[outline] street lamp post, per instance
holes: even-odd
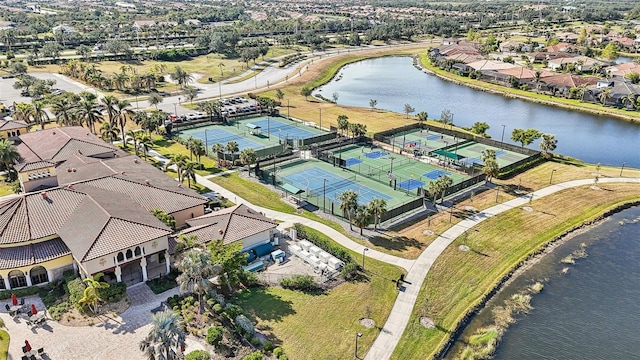
[[[327,179],[323,179],[323,210],[325,214],[326,212],[326,185]]]
[[[394,157],[390,157],[390,172],[392,175],[393,171],[393,165]]]
[[[290,101],[291,100],[287,99],[287,119],[290,120]]]
[[[355,354],[354,354],[356,359],[358,359],[358,340],[361,336],[362,338],[362,333],[357,333],[355,337]]]
[[[552,171],[550,177],[549,184],[553,183],[552,182],[552,179],[554,174],[556,170],[557,169],[552,169]]]
[[[219,87],[219,97],[221,100],[221,83],[223,76],[223,69],[221,68],[225,65],[223,63],[219,63],[218,65],[220,69],[221,75],[220,74]]]
[[[623,171],[625,167],[626,163],[627,162],[623,162],[622,165],[620,172],[620,175],[618,176],[622,177]]]
[[[498,199],[499,193],[500,188],[498,187],[496,187],[497,192],[496,193],[496,203],[498,203]]]
[[[362,259],[362,266],[364,272],[365,269],[365,253],[370,249],[365,247],[363,250]]]
[[[322,110],[323,109],[319,108],[319,126],[321,130],[322,128]]]
[[[504,142],[504,136],[506,125],[501,125],[502,127],[502,131],[501,142]]]

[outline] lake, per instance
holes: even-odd
[[[341,69],[334,79],[314,92],[330,99],[337,92],[339,104],[368,108],[371,98],[377,101],[377,108],[403,113],[405,104],[410,104],[417,112],[427,111],[430,118],[439,118],[442,111],[448,109],[452,112],[455,125],[469,127],[477,121],[487,122],[491,127],[488,132],[493,139],[501,140],[504,125],[504,140],[511,143],[510,134],[514,128],[535,128],[542,132],[555,134],[558,144],[557,152],[589,162],[620,166],[624,163],[628,166],[640,168],[640,125],[614,118],[567,110],[487,93],[445,81],[416,69],[410,57],[383,57],[350,64]],[[537,149],[537,142],[530,146]]]
[[[638,333],[640,321],[640,246],[640,206],[616,214],[599,225],[561,245],[543,258],[538,263],[521,274],[498,295],[490,305],[500,304],[506,298],[536,281],[545,283],[542,292],[534,296],[531,304],[534,308],[528,315],[522,316],[505,334],[494,358],[503,360],[514,359],[640,359],[640,337]],[[577,260],[575,265],[561,264],[561,259],[580,247],[580,243],[586,243],[588,256]],[[465,335],[486,324],[492,306],[488,306],[476,316],[466,330]],[[561,273],[564,267],[570,268],[566,274]]]

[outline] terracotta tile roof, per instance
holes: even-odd
[[[478,61],[467,64],[475,70],[496,70],[514,68],[519,66],[513,64],[500,61],[492,60],[482,60]]]
[[[22,121],[12,120],[0,120],[0,130],[6,130],[19,129],[28,128],[28,124]]]
[[[20,246],[5,248],[0,248],[0,269],[9,269],[37,264],[64,256],[71,253],[65,243],[59,238],[54,239],[42,242]]]
[[[224,244],[228,244],[277,227],[278,224],[245,205],[242,204],[225,209],[192,219],[186,221],[192,227],[184,230],[179,234],[190,235],[198,235],[198,242],[207,242],[216,239],[222,239]],[[222,235],[219,231],[222,230]]]
[[[140,209],[140,205],[125,197],[118,197],[113,192],[90,187],[84,184],[79,184],[74,186],[78,191],[86,192],[91,195],[85,198],[74,213],[59,231],[59,235],[69,247],[75,256],[82,261],[87,261],[135,245],[163,236],[169,235],[172,231],[149,212]]]
[[[623,64],[619,64],[609,67],[606,69],[609,74],[616,76],[625,76],[631,73],[640,73],[640,64],[634,63],[625,63]]]
[[[550,85],[570,87],[579,87],[584,84],[591,85],[596,85],[598,78],[589,76],[579,76],[567,73],[564,74],[560,74],[544,78],[543,82]]]
[[[47,168],[52,166],[56,164],[50,161],[43,160],[43,161],[28,162],[22,163],[18,165],[15,166],[16,171],[21,172]]]
[[[28,160],[30,156],[34,156],[41,160],[52,160],[57,162],[66,160],[73,154],[79,152],[86,156],[92,156],[121,151],[112,145],[105,142],[82,127],[58,127],[24,134],[19,137],[22,145],[28,149],[29,156],[22,156]],[[20,147],[18,150],[22,153]]]
[[[200,205],[204,205],[209,201],[203,197],[158,188],[154,186],[154,179],[150,180],[149,185],[143,184],[119,177],[106,177],[99,179],[91,180],[83,183],[94,187],[111,191],[128,196],[148,211],[159,208],[170,214],[182,210]]]
[[[524,67],[514,67],[516,68],[505,69],[501,69],[497,72],[504,74],[516,77],[518,79],[524,80],[531,79],[536,79],[536,70],[531,69]],[[556,75],[554,73],[549,71],[543,70],[537,70],[540,71],[540,77],[543,78]]]

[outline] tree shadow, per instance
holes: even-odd
[[[404,236],[390,236],[378,235],[376,236],[372,236],[368,238],[369,242],[374,245],[382,247],[389,250],[404,251],[408,250],[410,248],[414,248],[421,249],[425,247],[422,243],[415,239]]]
[[[522,196],[533,191],[533,189],[529,187],[521,186],[513,184],[502,185],[502,190],[506,193],[515,197]]]
[[[292,306],[292,301],[284,300],[279,296],[268,292],[268,288],[262,287],[258,287],[256,288],[246,289],[237,294],[233,298],[233,302],[245,309],[249,312],[251,316],[259,318],[263,320],[282,321],[284,317],[295,314],[296,313]]]

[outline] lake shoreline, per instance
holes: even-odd
[[[464,331],[478,313],[489,305],[505,287],[514,281],[525,272],[558,247],[579,235],[599,225],[608,219],[613,215],[622,211],[636,206],[640,206],[640,200],[619,205],[607,211],[593,219],[571,228],[547,242],[539,249],[531,253],[522,261],[512,267],[511,271],[501,278],[495,286],[487,291],[478,304],[467,313],[462,318],[455,327],[444,346],[434,355],[434,359],[442,359],[449,355],[449,351],[453,348],[455,343],[459,340]]]
[[[575,105],[564,104],[553,100],[544,100],[522,95],[516,94],[507,90],[501,90],[491,89],[481,85],[474,84],[435,72],[430,64],[425,64],[418,58],[416,62],[416,57],[414,57],[414,65],[424,73],[438,77],[440,79],[459,85],[468,87],[472,89],[513,99],[517,99],[533,103],[549,106],[562,108],[567,110],[583,112],[599,116],[606,116],[634,123],[640,122],[639,116],[630,116],[608,111],[599,111]]]

